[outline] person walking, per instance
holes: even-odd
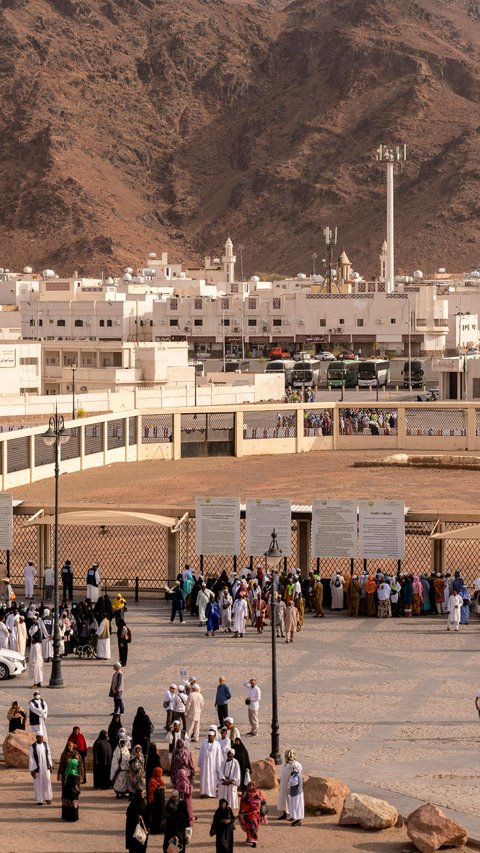
[[[461,614],[461,609],[463,602],[463,600],[459,594],[452,590],[448,603],[448,607],[447,614],[448,612],[447,631],[452,629],[457,632],[459,631],[459,626]]]
[[[117,662],[113,665],[114,673],[112,677],[109,696],[114,699],[114,714],[124,714],[123,692],[124,688],[124,676],[122,671],[121,662]]]
[[[148,820],[151,835],[158,835],[162,833],[163,829],[163,821],[165,806],[165,783],[161,766],[157,766],[153,770],[152,774],[147,784]]]
[[[259,720],[259,707],[261,699],[261,690],[255,678],[251,678],[249,681],[245,682],[245,686],[247,689],[247,697],[245,701],[248,707],[248,715],[251,731],[247,734],[250,736],[258,736]]]
[[[117,799],[127,796],[128,784],[128,775],[130,756],[130,750],[128,749],[126,739],[120,736],[117,746],[113,752],[110,774],[110,779]]]
[[[208,797],[213,798],[216,796],[218,781],[218,777],[222,760],[222,751],[220,746],[216,739],[216,728],[212,727],[208,732],[207,738],[201,745],[198,761],[200,772],[200,793],[202,798]]]
[[[218,685],[216,689],[215,706],[217,710],[219,725],[222,726],[224,722],[225,717],[228,716],[228,702],[231,698],[231,692],[229,686],[227,685],[224,677],[220,675]]]
[[[254,848],[257,846],[259,826],[261,822],[266,823],[266,804],[265,799],[262,793],[253,782],[249,782],[246,789],[242,795],[240,803],[240,808],[238,817],[240,825],[246,834],[247,838],[247,844]]]
[[[233,853],[234,845],[234,827],[235,817],[233,812],[226,799],[220,799],[219,805],[213,816],[212,824],[210,830],[210,837],[215,837],[215,853]]]
[[[281,813],[277,820],[287,820],[290,813],[289,786],[289,782],[291,775],[293,766],[296,760],[296,755],[294,749],[287,749],[284,754],[285,763],[282,768],[277,803],[277,810],[281,812]]]
[[[132,726],[132,740],[134,744],[140,744],[143,753],[146,758],[150,745],[150,740],[154,727],[148,715],[143,707],[139,705]]]
[[[233,600],[227,585],[225,585],[219,597],[219,604],[221,620],[221,627],[224,633],[226,632],[231,633],[232,611]]]
[[[124,668],[127,664],[129,647],[132,637],[130,629],[126,624],[124,619],[120,619],[117,624],[117,641],[118,645],[119,661]]]
[[[101,730],[92,747],[93,763],[93,785],[95,789],[107,790],[111,787],[110,775],[113,751],[106,730]]]
[[[45,801],[48,805],[52,802],[53,796],[51,777],[53,766],[52,756],[48,744],[42,734],[37,732],[35,742],[30,746],[29,753],[29,770],[33,780],[36,803],[41,806]]]
[[[214,636],[215,632],[219,629],[220,623],[220,611],[218,602],[215,600],[215,596],[213,592],[210,593],[209,601],[206,607],[205,613],[207,618],[206,630],[206,636]]]
[[[191,691],[188,697],[185,709],[186,731],[192,742],[197,742],[199,739],[201,715],[204,705],[204,698],[200,692],[198,684],[194,683],[191,687]]]
[[[45,566],[44,577],[45,600],[50,601],[53,596],[54,578],[54,574],[53,569],[49,566]]]
[[[166,712],[166,717],[165,730],[169,732],[173,722],[173,715],[174,699],[176,695],[177,689],[177,685],[172,683],[169,688],[165,690],[164,694],[163,707]]]
[[[79,798],[81,791],[81,760],[75,756],[69,760],[62,781],[62,804],[61,819],[67,821],[74,822],[79,820]]]
[[[29,713],[29,722],[32,733],[41,734],[45,741],[47,740],[47,735],[46,722],[48,714],[48,706],[45,700],[42,699],[39,692],[35,691],[32,698],[29,703],[28,707]]]
[[[238,809],[238,796],[237,791],[241,781],[241,775],[240,766],[233,749],[229,748],[226,753],[226,757],[222,760],[219,775],[218,795],[219,799],[226,799],[229,806],[233,809]]]
[[[81,769],[81,773],[84,785],[86,782],[86,771],[87,747],[86,739],[81,731],[79,726],[74,726],[72,732],[67,739],[67,743],[71,742],[80,756],[82,765]]]
[[[186,830],[190,823],[187,808],[185,801],[180,799],[178,792],[174,790],[171,794],[166,804],[164,813],[165,825],[165,830],[163,846],[164,853],[168,853],[168,850],[172,842],[177,844],[179,850],[184,852],[186,845]]]
[[[300,763],[295,761],[292,766],[290,776],[288,782],[288,789],[289,811],[292,822],[291,826],[301,826],[305,811],[304,804],[303,784],[302,775],[302,767]]]
[[[28,674],[32,682],[32,687],[41,687],[44,677],[43,669],[42,636],[41,628],[37,614],[32,619],[32,624],[28,632],[30,639],[30,652],[28,664]]]
[[[98,601],[100,592],[101,577],[98,563],[94,563],[87,571],[86,580],[86,597],[90,600],[93,606]]]
[[[297,629],[297,625],[298,611],[293,601],[289,601],[286,603],[285,620],[285,643],[292,643]]]
[[[172,595],[172,605],[170,621],[172,624],[178,611],[180,623],[184,623],[184,616],[183,618],[185,602],[184,594],[179,580],[176,580],[173,589],[166,588]]]
[[[137,790],[134,795],[126,811],[125,846],[129,853],[143,853],[147,850],[148,838],[147,811],[147,805],[143,790]]]

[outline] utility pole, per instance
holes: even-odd
[[[377,161],[386,163],[387,177],[387,240],[386,283],[386,292],[391,293],[394,289],[394,177],[394,164],[403,164],[407,159],[407,150],[405,144],[390,146],[382,143],[377,149],[376,156]]]
[[[326,271],[327,293],[332,294],[332,250],[337,242],[337,226],[333,230],[328,226],[326,226],[323,231],[325,237],[326,247]]]

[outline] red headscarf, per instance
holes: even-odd
[[[151,778],[148,785],[148,803],[150,804],[153,800],[155,791],[159,787],[165,787],[165,783],[163,779],[163,769],[160,767],[155,767],[153,771]]]
[[[68,738],[68,741],[72,742],[78,750],[80,752],[87,752],[87,746],[85,738],[80,731],[76,734],[74,731],[74,729],[79,727],[74,726],[71,734]]]

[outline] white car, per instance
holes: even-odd
[[[26,663],[25,656],[18,652],[13,650],[2,648],[0,651],[0,680],[4,680],[16,675],[20,674],[26,670]]]
[[[310,353],[305,351],[301,351],[296,353],[295,353],[293,357],[295,361],[307,361],[311,359],[312,357]]]
[[[333,353],[332,353],[328,351],[324,351],[317,354],[316,358],[321,361],[334,361],[337,359],[336,358]]]

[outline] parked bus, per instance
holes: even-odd
[[[402,370],[403,382],[405,388],[409,387],[409,379],[410,365],[411,367],[411,382],[412,388],[418,387],[422,387],[424,379],[424,372],[422,362],[417,360],[413,360],[410,362],[406,361]]]
[[[285,380],[285,387],[291,384],[292,373],[295,363],[293,360],[285,359],[280,360],[273,360],[267,363],[265,369],[265,373],[283,373]]]
[[[345,360],[330,362],[327,371],[327,387],[330,388],[342,387],[357,387],[358,382],[359,364],[358,360],[351,360],[347,359]]]
[[[379,387],[386,386],[390,379],[390,366],[389,361],[372,359],[358,363],[358,387],[374,387],[378,384]]]
[[[227,360],[226,359],[224,368],[222,368],[222,372],[239,373],[249,372],[250,368],[250,363],[248,360],[234,359],[231,358]]]
[[[306,361],[295,362],[292,372],[292,383],[293,387],[304,387],[302,386],[318,387],[321,379],[321,363],[314,359],[310,359]]]

